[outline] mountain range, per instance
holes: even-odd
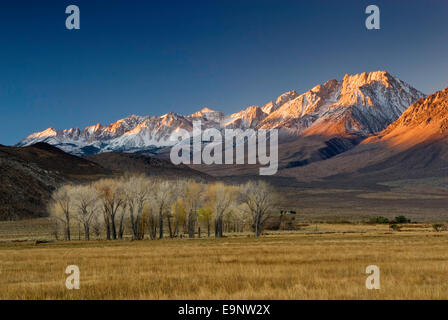
[[[328,137],[345,137],[349,136],[364,137],[382,130],[398,118],[410,104],[425,95],[383,70],[355,75],[347,75],[340,81],[330,80],[301,94],[294,91],[287,92],[262,106],[250,106],[238,112],[228,115],[206,108],[187,116],[172,112],[159,116],[140,116],[132,115],[105,126],[98,124],[81,129],[73,128],[58,130],[51,128],[31,134],[16,145],[27,146],[40,142],[45,142],[72,154],[83,155],[111,152],[141,152],[156,153],[160,150],[173,144],[169,139],[171,133],[179,128],[192,131],[192,121],[201,120],[203,128],[216,128],[220,130],[227,128],[279,129],[284,142],[289,137],[323,136]]]

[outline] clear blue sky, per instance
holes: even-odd
[[[305,91],[317,84],[333,78],[340,79],[344,74],[385,69],[426,93],[448,87],[448,0],[333,1],[233,0],[182,1],[56,0],[1,0],[0,7],[0,116],[0,144],[14,144],[30,133],[52,127],[59,129],[84,126],[97,123],[107,124],[131,114],[160,115],[170,111],[187,114],[206,106],[229,114],[249,105],[262,104],[289,90]],[[368,4],[378,4],[381,10],[381,31],[366,31],[364,10]],[[71,31],[65,29],[65,7],[70,4],[79,5],[81,13],[81,30]]]

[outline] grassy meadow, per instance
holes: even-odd
[[[297,231],[267,232],[258,239],[248,234],[229,234],[226,238],[174,239],[131,241],[83,241],[36,243],[27,233],[21,222],[0,222],[0,299],[448,299],[448,232],[434,232],[429,224],[408,224],[399,232],[392,232],[387,225],[349,224],[305,224]],[[65,267],[73,264],[79,266],[81,275],[80,290],[68,290],[65,286]],[[366,290],[365,283],[367,276],[364,271],[368,265],[378,265],[381,273],[381,290]],[[36,239],[48,238],[44,220],[33,220]]]

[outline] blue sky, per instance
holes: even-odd
[[[345,74],[377,70],[387,70],[427,94],[448,86],[448,1],[440,0],[337,1],[235,0],[180,1],[62,0],[47,1],[1,0],[0,7],[0,111],[1,116],[0,143],[8,145],[16,143],[30,133],[52,127],[59,129],[85,126],[97,123],[107,124],[131,114],[160,115],[170,111],[189,114],[203,107],[209,107],[227,113],[235,112],[249,105],[263,104],[292,89],[302,92],[331,78],[341,79]],[[366,31],[364,10],[368,4],[377,4],[381,10],[381,30]],[[65,7],[71,4],[79,5],[81,13],[81,30],[65,29]]]

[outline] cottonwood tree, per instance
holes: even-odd
[[[132,176],[127,178],[123,185],[127,205],[130,216],[130,219],[132,231],[132,237],[134,240],[139,239],[139,235],[141,232],[140,228],[142,224],[141,220],[143,212],[143,209],[145,202],[150,201],[151,192],[154,184],[153,180],[144,176]]]
[[[187,226],[188,234],[189,238],[194,238],[195,234],[195,230],[198,218],[198,210],[202,201],[203,197],[203,185],[199,183],[192,180],[188,180],[183,183],[183,188],[184,192],[183,193],[184,203],[185,209],[187,213]]]
[[[143,216],[147,221],[147,225],[150,239],[155,240],[157,235],[158,223],[158,214],[154,211],[152,207],[146,203],[145,202],[143,209]],[[139,239],[143,238],[140,234]],[[141,224],[143,224],[143,221],[141,221]]]
[[[263,181],[258,180],[256,181],[250,181],[241,186],[240,193],[240,198],[244,208],[247,210],[251,217],[256,238],[260,236],[264,225],[268,218],[271,216],[276,196],[269,184]]]
[[[98,207],[98,202],[97,200],[98,196],[96,190],[90,185],[80,185],[72,188],[70,195],[72,199],[75,209],[75,218],[83,225],[84,229],[84,234],[85,240],[90,240],[90,229],[91,223],[97,213]]]
[[[113,239],[116,240],[117,238],[117,231],[115,218],[119,208],[125,203],[125,199],[123,190],[117,180],[109,179],[103,179],[96,182],[94,186],[98,193],[102,206],[103,216],[106,229],[106,236],[107,240]]]
[[[159,230],[159,238],[162,239],[164,235],[164,218],[171,205],[172,198],[173,194],[173,185],[169,181],[159,180],[155,184],[154,189],[153,204],[153,208],[158,212]],[[171,230],[171,224],[170,227]]]
[[[121,207],[120,212],[118,218],[119,223],[118,228],[118,239],[123,239],[124,232],[125,228],[125,224],[124,222],[126,214],[127,207],[127,203],[128,202],[124,201]]]
[[[232,210],[232,214],[234,221],[235,227],[235,231],[238,232],[243,232],[246,228],[247,225],[251,218],[251,217],[247,210],[246,211],[246,206],[243,204],[238,204],[240,205],[235,204]]]
[[[49,206],[50,215],[58,221],[62,222],[64,226],[65,236],[65,240],[71,240],[70,227],[71,217],[71,213],[73,209],[72,204],[71,194],[73,189],[73,185],[64,185],[56,190],[52,195],[52,199]]]
[[[211,226],[213,219],[214,215],[213,210],[210,206],[207,205],[202,208],[198,209],[198,218],[200,222],[206,225],[207,229],[207,235],[209,238],[211,234],[210,229],[211,231]]]
[[[223,237],[223,223],[224,217],[229,211],[237,196],[237,193],[235,187],[226,185],[222,182],[218,182],[208,186],[206,194],[207,194],[207,203],[212,209],[214,213],[215,217],[215,237]]]
[[[186,212],[184,204],[184,194],[186,184],[185,180],[179,179],[175,181],[170,181],[171,188],[171,192],[169,202],[170,207],[166,212],[166,216],[168,224],[169,233],[171,238],[179,236],[180,226],[182,226],[184,234],[186,229],[185,225],[186,219]]]
[[[95,214],[90,224],[91,233],[94,235],[95,235],[96,239],[98,239],[100,238],[102,225],[98,216],[98,214]]]
[[[186,230],[186,212],[183,199],[180,195],[175,202],[173,202],[171,210],[171,214],[174,220],[174,234],[177,238],[179,236],[180,228],[180,226],[182,226],[182,230],[184,234]]]

